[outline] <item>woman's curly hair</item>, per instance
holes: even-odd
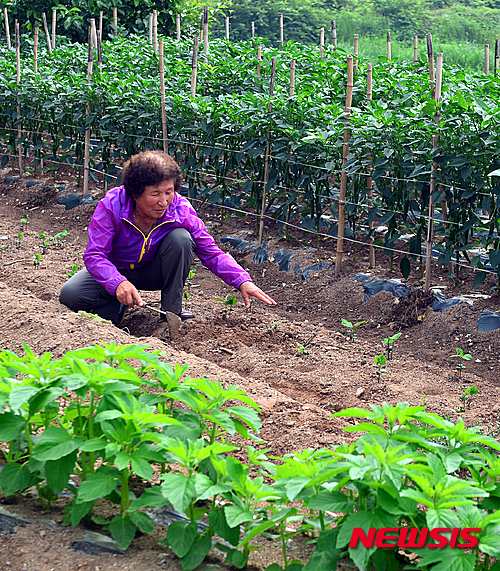
[[[125,164],[123,168],[122,179],[127,195],[131,198],[139,198],[143,193],[146,186],[156,185],[166,180],[172,180],[174,183],[174,191],[179,192],[182,180],[179,166],[171,157],[162,151],[145,151],[133,156]]]

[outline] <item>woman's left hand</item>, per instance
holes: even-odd
[[[246,281],[241,284],[240,289],[246,308],[250,308],[251,301],[251,297],[254,297],[260,300],[269,305],[276,305],[276,302],[259,288],[251,281]]]

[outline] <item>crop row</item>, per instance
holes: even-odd
[[[490,569],[489,556],[500,557],[499,525],[500,477],[499,441],[480,433],[478,427],[466,428],[460,419],[456,424],[425,411],[425,406],[395,405],[370,406],[372,410],[350,409],[332,415],[364,419],[346,430],[366,433],[355,442],[328,449],[308,449],[279,458],[268,458],[264,442],[258,435],[261,424],[256,403],[235,386],[223,388],[219,382],[185,377],[187,366],[165,364],[161,352],[150,352],[146,346],[109,344],[71,351],[55,360],[49,352],[37,357],[25,344],[23,357],[9,351],[0,352],[0,438],[6,463],[0,474],[1,491],[9,496],[35,486],[42,504],[47,509],[65,488],[73,493],[65,511],[64,523],[74,526],[89,518],[106,528],[123,548],[127,548],[138,531],[149,534],[155,529],[150,510],[170,504],[188,519],[170,524],[165,541],[179,558],[185,571],[198,567],[214,544],[226,553],[226,560],[241,569],[246,565],[254,537],[269,532],[282,544],[285,567],[291,571],[330,571],[342,557],[348,556],[358,568],[395,569],[408,560],[404,551],[350,546],[354,529],[361,528],[368,537],[370,528],[445,528],[444,532],[459,528],[474,528],[473,537],[479,537],[471,551],[448,546],[445,551],[408,545],[407,551],[419,554],[418,567],[427,569],[443,559],[458,569]],[[315,548],[308,563],[287,560],[286,542],[295,533],[308,533]],[[91,516],[95,501],[104,498],[118,505],[121,512],[109,521]],[[129,490],[130,479],[134,476],[150,482],[155,474],[162,483],[147,486],[138,497]],[[283,568],[273,563],[268,570],[277,571]]]
[[[199,56],[197,97],[191,97],[191,41],[165,41],[166,102],[169,151],[180,161],[192,196],[202,193],[212,202],[247,208],[260,204],[264,190],[268,196],[267,211],[281,224],[307,217],[309,228],[320,231],[325,214],[330,217],[327,233],[335,235],[345,121],[346,57],[340,50],[327,49],[322,59],[318,49],[290,43],[278,51],[264,45],[258,72],[257,42],[231,43],[221,40],[212,44],[208,54]],[[466,73],[459,68],[445,69],[441,103],[436,106],[426,61],[406,63],[381,59],[373,69],[373,99],[367,100],[367,70],[364,61],[358,62],[350,121],[350,147],[345,168],[349,176],[346,211],[348,226],[359,235],[370,238],[375,223],[389,227],[377,244],[390,251],[402,235],[410,235],[409,258],[418,260],[426,234],[432,162],[437,165],[434,204],[438,204],[436,232],[439,237],[440,263],[447,264],[453,258],[484,270],[486,266],[497,273],[500,266],[500,241],[498,237],[498,178],[489,175],[499,167],[499,79]],[[83,163],[85,130],[92,131],[92,168],[103,172],[108,182],[115,181],[116,166],[138,151],[163,146],[157,55],[145,39],[136,37],[127,39],[117,38],[103,44],[103,64],[95,67],[91,83],[87,81],[87,48],[66,43],[49,55],[41,50],[37,74],[33,70],[30,39],[23,39],[20,83],[16,82],[15,53],[3,50],[0,65],[0,136],[4,147],[3,167],[21,144],[39,166],[43,158],[78,166]],[[294,95],[290,95],[290,60],[296,60]],[[276,58],[275,91],[270,95],[271,58]],[[372,176],[375,194],[374,203],[368,201],[367,174]],[[265,149],[270,144],[268,180],[264,185]],[[480,245],[487,253],[486,259],[468,252]],[[407,257],[402,267],[406,275],[410,265]],[[438,147],[433,146],[433,135],[439,135]],[[480,272],[477,284],[484,280],[486,272]],[[18,125],[22,125],[22,137],[18,138]]]

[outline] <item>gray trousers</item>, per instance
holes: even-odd
[[[194,241],[189,232],[183,228],[176,228],[167,234],[160,244],[154,257],[151,261],[136,269],[119,270],[121,274],[139,290],[161,290],[161,301],[163,310],[179,314],[182,308],[182,300],[184,284],[188,276],[193,259]],[[63,286],[58,300],[75,312],[81,310],[96,314],[105,319],[118,323],[121,304],[115,296],[108,293],[105,288],[94,279],[87,270],[83,269],[69,279]]]

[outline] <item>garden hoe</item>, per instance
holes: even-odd
[[[169,335],[172,340],[177,334],[181,326],[182,322],[180,317],[175,314],[171,312],[161,310],[151,306],[145,303],[142,307],[156,312],[164,316],[167,322],[169,331]]]

